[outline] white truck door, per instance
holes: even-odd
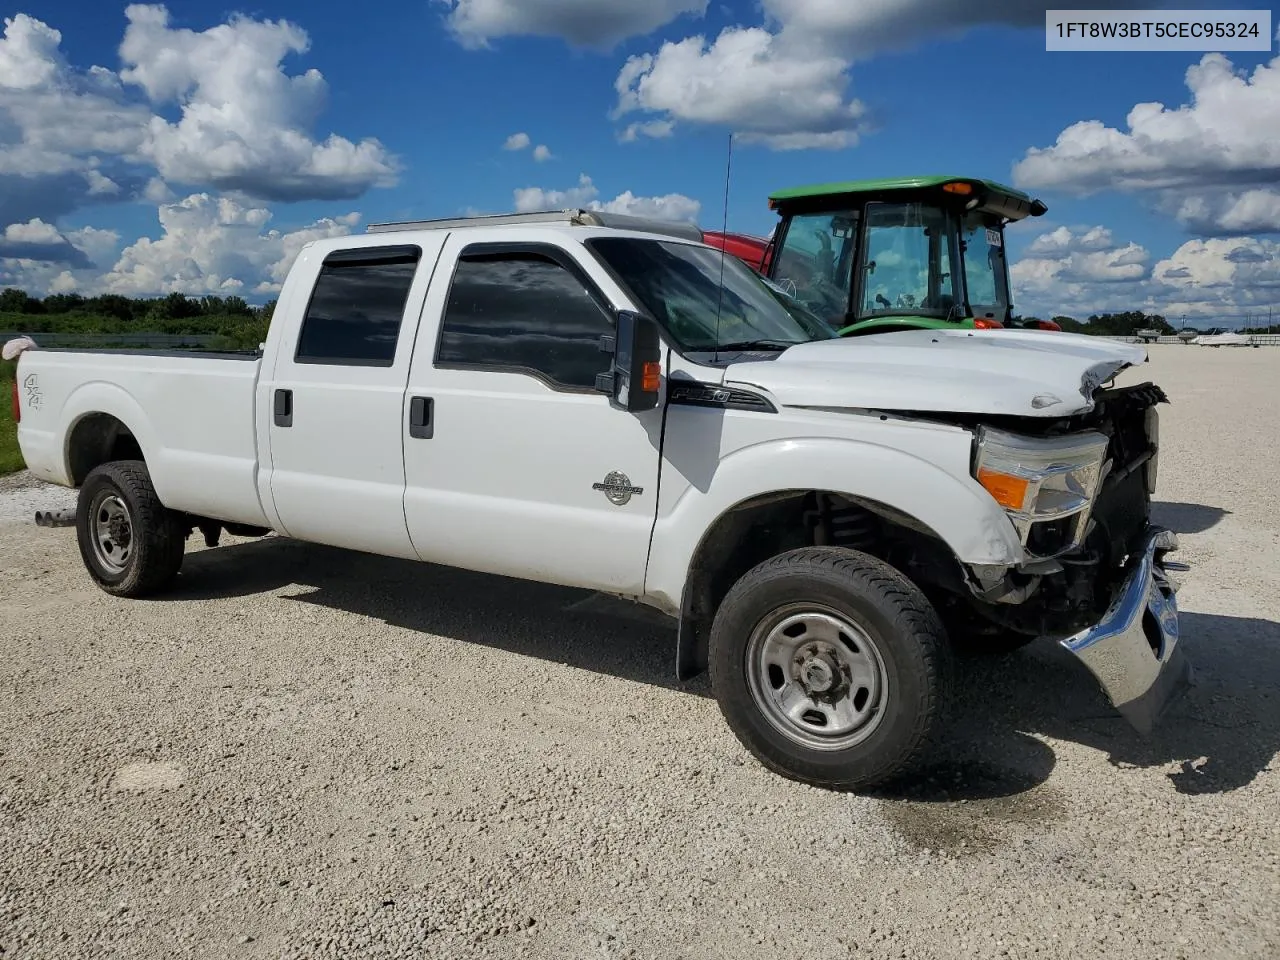
[[[624,594],[642,594],[650,538],[656,514],[663,406],[638,414],[617,410],[595,387],[596,376],[610,369],[611,357],[601,349],[601,338],[613,335],[614,321],[605,287],[619,290],[597,263],[552,243],[474,243],[455,233],[446,247],[438,277],[429,292],[408,389],[409,420],[405,436],[405,516],[420,559],[498,574]]]
[[[406,528],[403,507],[404,474],[402,430],[405,389],[423,300],[445,236],[398,243],[385,236],[352,239],[354,245],[328,254],[306,251],[292,268],[303,273],[277,308],[295,317],[292,330],[279,341],[272,381],[260,394],[269,407],[271,494],[281,525],[287,534],[299,539],[397,557],[417,558]]]

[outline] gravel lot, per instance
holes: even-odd
[[[66,492],[0,479],[0,957],[725,957],[1275,957],[1280,954],[1280,776],[1273,763],[1280,745],[1280,455],[1275,444],[1280,350],[1152,347],[1152,364],[1132,379],[1157,379],[1174,399],[1163,411],[1159,519],[1182,532],[1184,638],[1198,681],[1150,741],[1139,740],[1109,709],[1082,667],[1051,643],[961,668],[960,688],[971,700],[940,766],[904,796],[834,795],[781,780],[752,762],[725,727],[703,681],[673,682],[674,633],[636,609],[579,593],[269,539],[190,551],[179,591],[159,601],[116,601],[89,585],[70,530],[34,528],[30,511],[63,504]]]

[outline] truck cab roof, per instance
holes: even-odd
[[[371,224],[367,229],[368,234],[382,234],[424,230],[476,229],[490,227],[536,226],[582,228],[594,228],[612,231],[656,235],[666,238],[674,237],[694,242],[703,242],[703,231],[692,222],[666,220],[578,208],[568,209],[436,219]]]

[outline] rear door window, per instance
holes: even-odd
[[[329,255],[323,264],[305,314],[295,357],[296,363],[373,366],[392,366],[409,293],[421,255],[420,247],[405,245],[337,251]]]

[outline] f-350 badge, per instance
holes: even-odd
[[[643,488],[632,486],[629,477],[622,473],[614,471],[609,473],[602,482],[593,483],[593,490],[604,492],[608,500],[614,505],[623,506],[629,502],[633,495],[643,495]]]

